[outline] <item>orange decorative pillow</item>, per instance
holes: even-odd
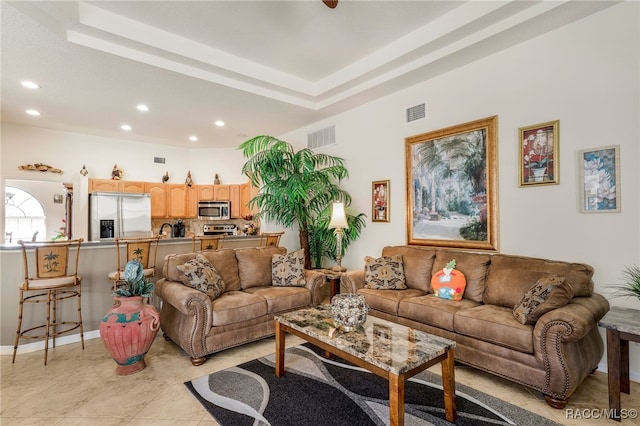
[[[433,275],[431,282],[432,290],[435,296],[446,299],[457,301],[461,300],[465,290],[466,284],[466,279],[463,273],[455,269],[456,263],[455,259],[452,259],[442,270]]]

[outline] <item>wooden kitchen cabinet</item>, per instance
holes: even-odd
[[[214,200],[219,201],[230,201],[231,197],[230,189],[230,185],[214,185]]]
[[[108,179],[89,179],[89,192],[118,192],[118,184],[120,181]]]
[[[185,202],[186,200],[186,213],[185,218],[197,218],[198,214],[198,192],[195,186],[190,186],[192,187],[187,186],[186,189]]]
[[[197,209],[196,192],[195,188],[182,184],[166,184],[167,188],[168,216],[172,218],[195,218],[197,215]]]
[[[212,185],[198,185],[196,186],[197,190],[198,201],[205,201],[214,200],[214,186]]]
[[[151,193],[151,214],[152,218],[163,218],[167,217],[168,210],[167,209],[167,185],[162,183],[145,183],[145,192]]]
[[[239,185],[240,195],[240,216],[243,217],[250,215],[256,214],[259,210],[257,208],[251,209],[249,206],[249,201],[258,194],[258,189],[254,187],[248,182],[243,184]]]
[[[145,182],[133,181],[127,181],[107,179],[89,179],[89,192],[119,192],[142,193],[146,192],[146,186]]]
[[[119,185],[118,184],[119,189],[118,190],[122,192],[135,193],[145,193],[145,182],[133,181],[118,181]]]
[[[230,205],[230,214],[231,218],[241,218],[241,212],[240,189],[240,185],[232,184],[234,185],[229,185],[230,199],[229,197]]]

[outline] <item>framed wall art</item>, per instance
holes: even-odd
[[[580,189],[580,211],[586,213],[621,212],[620,183],[620,145],[615,145],[579,151]]]
[[[390,195],[389,180],[384,180],[380,181],[374,181],[372,184],[372,222],[390,222],[390,208],[389,203]]]
[[[407,239],[409,245],[423,245],[488,250],[498,250],[497,185],[497,115],[482,119],[410,137],[405,139],[407,198]]]
[[[558,120],[525,127],[519,129],[520,148],[519,153],[519,164],[520,186],[555,184],[559,184],[559,120]]]

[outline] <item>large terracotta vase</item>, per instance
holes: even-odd
[[[136,373],[146,367],[144,358],[156,336],[160,325],[160,317],[156,308],[145,301],[142,296],[134,296],[130,297],[114,297],[115,304],[107,311],[100,325],[100,335],[106,348],[118,365],[116,369],[116,375],[126,375]]]

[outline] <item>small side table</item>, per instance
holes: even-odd
[[[609,409],[613,411],[613,416],[614,420],[621,421],[621,403],[620,392],[630,394],[629,373],[629,341],[640,342],[640,310],[633,309],[614,306],[609,311],[599,322],[598,325],[607,329],[607,353],[608,375]]]
[[[330,296],[329,300],[331,300],[335,295],[340,293],[340,278],[343,272],[336,271],[331,269],[323,269],[319,270],[324,274],[330,286]]]

